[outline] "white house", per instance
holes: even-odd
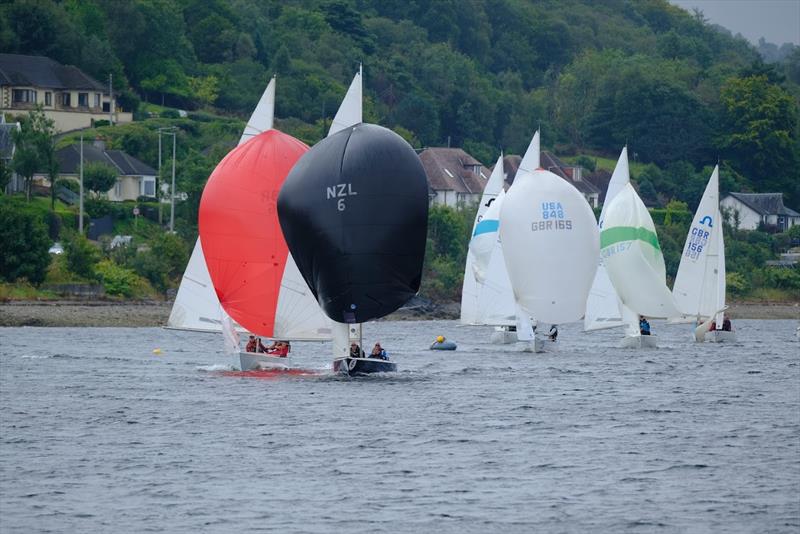
[[[452,148],[436,147],[423,150],[419,155],[421,161],[427,175],[431,200],[431,205],[443,205],[459,208],[478,203],[490,174],[490,170],[461,148]]]
[[[108,200],[114,201],[137,200],[140,196],[156,198],[156,181],[157,171],[134,157],[120,150],[106,150],[102,141],[97,140],[93,143],[85,143],[83,150],[84,165],[91,163],[103,163],[116,171],[118,177],[116,183],[107,193]],[[65,178],[77,181],[79,177],[80,167],[80,144],[73,144],[56,151],[56,155],[59,165],[59,178]],[[45,173],[36,173],[33,178],[35,183],[48,187],[51,186]]]
[[[782,193],[737,193],[733,192],[724,196],[720,202],[720,207],[723,212],[727,210],[738,223],[738,229],[755,230],[762,224],[769,229],[777,231],[784,231],[800,223],[800,213],[784,206]]]
[[[119,109],[113,94],[109,96],[108,86],[99,82],[73,66],[63,65],[47,57],[15,54],[0,54],[0,113],[23,114],[40,104],[46,116],[54,121],[55,129],[61,132],[91,127],[95,121],[112,119],[115,123],[132,122],[132,114]]]

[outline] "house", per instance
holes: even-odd
[[[23,190],[23,184],[21,179],[14,173],[9,170],[15,153],[16,145],[14,141],[14,132],[20,130],[20,125],[18,122],[14,123],[6,123],[3,116],[0,114],[0,172],[10,172],[9,181],[5,187],[6,193],[11,193]]]
[[[724,196],[720,202],[720,211],[731,213],[732,221],[738,221],[738,229],[755,230],[762,225],[768,229],[780,232],[787,230],[795,225],[800,224],[800,213],[784,206],[782,193],[743,193],[733,192]]]
[[[112,119],[115,123],[132,121],[132,114],[119,110],[113,94],[109,97],[109,88],[84,73],[76,67],[62,64],[46,57],[11,54],[0,54],[0,113],[23,114],[40,104],[46,116],[54,121],[56,131],[62,132],[91,127],[95,121]]]
[[[461,148],[453,148],[436,147],[424,149],[419,155],[427,175],[431,200],[431,205],[443,205],[459,208],[476,204],[479,202],[490,173],[488,169]]]
[[[598,207],[600,191],[595,185],[583,178],[583,168],[579,166],[567,166],[550,152],[542,151],[540,155],[540,168],[547,170],[560,177],[575,187],[584,197],[592,208]],[[505,156],[503,162],[506,183],[510,186],[512,184],[521,162],[521,157],[517,155]]]
[[[134,157],[120,150],[106,150],[103,141],[97,140],[92,143],[85,143],[83,149],[84,165],[91,163],[103,163],[115,169],[118,174],[118,179],[114,187],[107,192],[108,200],[115,201],[136,200],[140,196],[156,198],[156,181],[157,171]],[[59,177],[78,181],[80,173],[80,144],[73,144],[56,151],[56,155],[59,165]],[[49,181],[45,173],[37,173],[34,177],[34,182],[49,186]]]

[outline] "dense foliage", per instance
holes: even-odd
[[[483,162],[493,160],[500,149],[521,153],[538,122],[544,129],[544,139],[562,152],[589,150],[613,155],[627,142],[639,160],[665,167],[679,162],[693,172],[724,157],[738,178],[730,186],[745,190],[783,190],[790,206],[799,207],[797,100],[800,81],[800,53],[796,47],[770,51],[774,64],[762,64],[756,48],[708,23],[700,12],[691,14],[662,0],[541,0],[456,0],[388,2],[369,0],[129,0],[18,0],[0,5],[0,46],[4,51],[44,55],[80,67],[101,81],[111,74],[124,106],[136,112],[140,100],[189,109],[205,107],[246,115],[252,110],[271,74],[279,75],[278,116],[292,119],[281,126],[308,143],[320,138],[359,62],[365,63],[365,119],[394,128],[419,145],[461,145]],[[672,185],[680,189],[681,179],[675,176]]]
[[[21,279],[27,279],[30,283],[38,285],[44,280],[47,267],[50,261],[48,250],[50,243],[47,233],[47,229],[40,215],[25,209],[22,205],[5,202],[0,207],[0,261],[0,279],[11,282]]]

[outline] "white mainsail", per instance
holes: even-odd
[[[241,145],[253,137],[263,132],[273,128],[274,118],[275,92],[275,85],[276,77],[273,76],[258,103],[246,125],[238,144]]]
[[[584,319],[584,330],[590,331],[621,326],[626,323],[623,317],[622,305],[607,272],[601,256],[598,255],[598,265],[594,280],[587,301]],[[608,206],[616,195],[630,180],[627,152],[627,147],[623,147],[608,186],[598,225],[601,231]]]
[[[627,183],[608,206],[601,233],[601,251],[608,275],[623,304],[635,313],[652,318],[669,318],[679,315],[670,292],[666,285],[666,269],[652,218],[631,184]]]
[[[717,326],[722,329],[722,311],[725,306],[725,277],[723,227],[719,206],[719,185],[718,167],[715,167],[710,178],[689,230],[673,288],[673,295],[679,311],[686,315],[706,320],[716,315]]]
[[[503,203],[500,216],[500,233],[508,273],[516,300],[523,311],[538,321],[560,323],[578,320],[583,316],[590,287],[596,270],[599,251],[598,229],[594,215],[588,203],[577,189],[560,177],[539,167],[538,131],[531,143],[532,155],[524,158]]]
[[[502,200],[504,179],[503,164],[502,152],[484,189],[473,226],[463,279],[461,306],[461,324],[475,324],[505,326],[514,324],[514,300],[503,257],[502,247],[499,241],[499,210]]]

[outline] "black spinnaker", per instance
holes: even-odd
[[[303,155],[286,178],[278,197],[278,215],[285,239],[300,271],[324,311],[332,320],[342,323],[360,323],[389,314],[407,302],[419,289],[426,242],[428,207],[428,186],[425,172],[417,155],[409,144],[394,132],[380,126],[361,123],[324,139]]]

